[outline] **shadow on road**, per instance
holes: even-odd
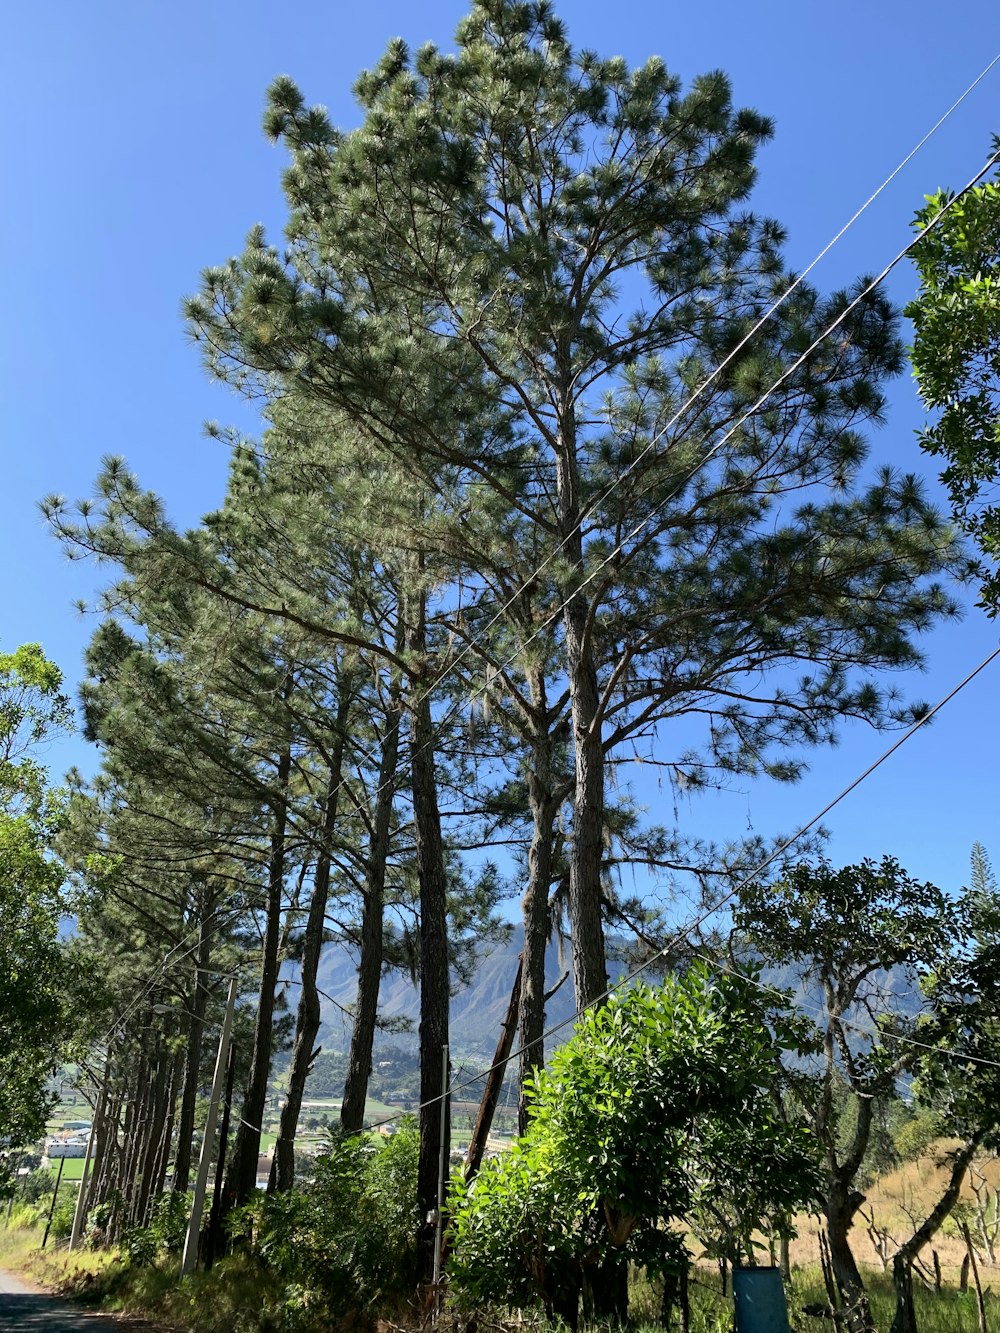
[[[121,1333],[123,1325],[110,1322],[99,1316],[69,1309],[50,1296],[40,1293],[19,1293],[15,1294],[0,1294],[0,1333],[86,1333]]]

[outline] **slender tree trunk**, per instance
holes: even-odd
[[[519,958],[507,1012],[501,1027],[501,1032],[491,1065],[486,1076],[486,1082],[478,1116],[472,1134],[465,1164],[465,1178],[468,1183],[477,1173],[481,1166],[503,1082],[513,1042],[520,996],[523,984],[523,954]]]
[[[528,783],[533,827],[529,858],[528,886],[522,902],[522,915],[524,935],[523,972],[518,1015],[518,1031],[520,1051],[518,1077],[518,1133],[526,1132],[529,1119],[529,1108],[525,1096],[526,1083],[533,1072],[544,1063],[545,973],[546,952],[549,933],[549,889],[551,884],[554,858],[553,825],[556,807],[542,781],[533,772]]]
[[[553,794],[552,739],[548,730],[544,673],[540,667],[529,667],[527,672],[535,729],[528,780],[528,793],[532,822],[532,838],[528,856],[528,884],[522,903],[524,942],[522,958],[522,978],[518,1015],[518,1031],[520,1051],[518,1078],[518,1133],[526,1132],[529,1116],[525,1093],[526,1080],[544,1062],[545,959],[549,930],[549,891],[553,875],[554,851],[554,824],[558,803]]]
[[[573,978],[577,1009],[595,1002],[607,990],[607,971],[603,932],[601,871],[603,860],[604,795],[604,757],[600,722],[598,679],[588,627],[588,604],[584,593],[573,589],[566,601],[563,617],[570,694],[575,770],[572,841],[569,872],[569,914],[572,938]],[[562,557],[570,567],[570,579],[579,586],[584,577],[584,555],[580,523],[581,507],[576,449],[576,423],[571,407],[563,407],[557,456],[557,484]]]
[[[987,1333],[987,1325],[983,1291],[974,1247],[968,1225],[964,1220],[961,1224],[961,1230],[966,1246],[966,1257],[971,1267],[977,1300],[977,1309],[979,1333]]]
[[[211,957],[211,933],[206,924],[208,901],[204,896],[201,901],[201,915],[196,969],[191,993],[188,998],[189,1027],[184,1078],[184,1088],[178,1125],[173,1187],[177,1191],[186,1191],[189,1185],[195,1114],[200,1075],[205,1015],[208,998],[205,976]]]
[[[420,1134],[418,1168],[418,1271],[422,1282],[430,1281],[433,1273],[440,1145],[443,1132],[446,1161],[450,1147],[446,1108],[441,1098],[440,1076],[442,1048],[448,1044],[450,991],[447,927],[447,880],[436,781],[433,725],[428,687],[428,673],[416,665],[426,660],[425,597],[421,591],[416,598],[416,612],[407,633],[408,647],[415,667],[411,682],[411,773],[420,905]]]
[[[341,1126],[346,1133],[355,1134],[362,1129],[371,1069],[383,956],[384,894],[392,815],[396,791],[395,777],[399,754],[399,735],[402,717],[401,683],[397,673],[390,682],[390,700],[386,716],[366,869],[366,879],[362,908],[358,984],[341,1111]],[[398,654],[403,648],[403,623],[401,617],[397,627],[395,648]]]
[[[946,1187],[937,1203],[922,1224],[900,1248],[893,1258],[893,1280],[896,1297],[896,1308],[890,1333],[917,1333],[912,1284],[912,1269],[914,1261],[952,1211],[959,1198],[963,1178],[985,1135],[985,1130],[977,1133],[952,1157],[951,1169]]]
[[[176,1109],[177,1091],[183,1074],[184,1058],[184,1049],[178,1049],[173,1059],[170,1074],[163,1128],[155,1165],[152,1189],[154,1197],[162,1194],[165,1188],[167,1168],[169,1163]]]
[[[316,983],[323,944],[330,881],[333,831],[336,822],[342,778],[347,720],[353,698],[353,690],[347,681],[342,681],[335,726],[335,740],[330,756],[330,770],[321,833],[321,844],[315,872],[314,887],[305,929],[300,978],[301,983],[294,1042],[284,1103],[271,1171],[271,1185],[280,1192],[292,1189],[294,1182],[294,1143],[307,1077],[316,1054],[315,1045],[321,1018],[319,996]]]
[[[266,1105],[268,1079],[270,1070],[275,989],[278,976],[278,952],[284,888],[285,838],[287,819],[287,787],[290,770],[290,751],[286,748],[279,757],[276,767],[276,795],[272,808],[272,826],[268,867],[266,919],[261,963],[260,988],[252,1051],[250,1075],[225,1187],[222,1209],[223,1217],[252,1198],[255,1190],[262,1126]]]

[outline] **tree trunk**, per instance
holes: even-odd
[[[928,1243],[951,1212],[958,1200],[964,1176],[985,1135],[985,1130],[976,1133],[953,1156],[947,1185],[936,1205],[906,1243],[900,1247],[893,1260],[893,1279],[896,1298],[896,1307],[890,1333],[917,1333],[912,1291],[912,1266],[921,1250]]]
[[[610,1250],[599,1263],[588,1270],[591,1292],[593,1320],[605,1326],[621,1326],[626,1322],[628,1311],[628,1261],[624,1255]]]
[[[396,793],[395,777],[399,752],[399,734],[402,718],[401,684],[397,673],[390,683],[390,704],[387,712],[366,868],[366,878],[362,911],[358,983],[341,1110],[341,1126],[346,1133],[353,1134],[362,1130],[371,1069],[383,956],[384,889],[390,842],[391,819]],[[396,652],[401,651],[403,640],[401,618],[396,637]]]
[[[342,680],[335,726],[334,744],[330,756],[330,768],[313,889],[304,935],[295,1039],[290,1063],[286,1093],[272,1165],[270,1187],[285,1192],[294,1186],[294,1144],[307,1076],[315,1058],[315,1045],[321,1019],[320,1002],[316,982],[323,944],[330,880],[333,830],[336,822],[343,767],[347,721],[353,698],[353,688]]]
[[[478,1172],[481,1166],[511,1051],[523,981],[523,955],[520,955],[506,1015],[501,1026],[501,1032],[491,1065],[486,1075],[486,1084],[477,1120],[472,1132],[464,1170],[466,1182],[470,1181]]]
[[[528,884],[522,903],[524,938],[522,977],[518,1015],[518,1030],[520,1051],[518,1079],[518,1133],[526,1132],[529,1116],[525,1095],[526,1081],[534,1070],[544,1063],[545,960],[549,929],[549,891],[553,875],[554,853],[554,824],[558,803],[553,794],[553,777],[551,759],[552,739],[548,732],[544,674],[540,668],[529,667],[527,671],[535,728],[528,781],[528,793],[532,822],[532,839],[528,856]]]
[[[276,795],[272,807],[272,825],[268,866],[266,917],[260,979],[260,989],[253,1042],[250,1076],[226,1182],[221,1211],[223,1217],[252,1198],[255,1190],[263,1118],[266,1109],[267,1087],[271,1060],[274,999],[278,973],[278,951],[284,890],[285,840],[287,817],[287,786],[290,770],[290,751],[286,748],[279,757],[276,767]]]
[[[570,567],[570,583],[563,614],[572,721],[575,770],[572,841],[569,872],[569,914],[572,937],[573,977],[577,1010],[594,1002],[607,990],[607,972],[603,932],[601,871],[603,860],[604,798],[604,761],[597,675],[588,627],[588,604],[585,595],[576,589],[583,581],[584,567],[575,419],[572,408],[564,406],[560,414],[559,447],[557,451],[557,485],[562,557]]]
[[[834,1278],[843,1304],[847,1326],[851,1333],[875,1333],[871,1311],[863,1281],[849,1243],[848,1234],[857,1210],[864,1198],[839,1180],[835,1180],[829,1190],[826,1211],[830,1262]]]
[[[183,1093],[177,1135],[177,1146],[173,1179],[173,1190],[185,1192],[189,1185],[197,1094],[199,1088],[205,1013],[208,999],[208,992],[204,980],[211,956],[211,932],[206,926],[207,902],[202,898],[202,904],[197,961],[192,992],[188,1000],[189,1025]]]
[[[443,1132],[446,1161],[449,1153],[449,1130],[445,1105],[441,1099],[440,1076],[442,1048],[448,1044],[450,988],[447,929],[447,881],[436,784],[433,726],[426,671],[416,669],[411,680],[411,773],[420,909],[420,1134],[418,1168],[418,1270],[421,1282],[429,1282],[433,1274],[440,1142]],[[422,592],[417,595],[416,615],[406,637],[413,662],[422,663],[426,654],[425,599]]]

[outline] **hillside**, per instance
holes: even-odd
[[[486,1055],[493,1052],[506,1011],[523,939],[521,928],[516,926],[508,940],[484,952],[469,983],[455,983],[451,1008],[451,1039],[455,1051]],[[321,1042],[327,1050],[344,1048],[344,1018],[337,1006],[349,1007],[354,1001],[356,986],[356,954],[340,944],[328,946],[320,962],[318,985],[328,998],[322,1000]],[[406,973],[394,972],[382,978],[379,1012],[382,1019],[405,1019],[413,1026],[414,1036],[419,1018],[419,991]],[[900,969],[878,979],[879,990],[900,1012],[915,1013],[921,1002],[914,980]],[[762,976],[766,983],[791,992],[794,1004],[806,1014],[815,1015],[821,1007],[819,992],[800,983],[791,969],[771,969]],[[569,1020],[575,1011],[571,978],[567,978],[546,1005],[546,1028]],[[550,944],[546,956],[546,990],[551,992],[570,965],[568,947],[561,962],[556,944]],[[609,968],[613,981],[622,975],[626,966],[616,960],[613,941],[609,947]],[[391,1040],[406,1043],[407,1036],[396,1034]]]

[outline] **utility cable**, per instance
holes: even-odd
[[[628,986],[650,968],[667,959],[678,946],[684,943],[727,903],[737,896],[870,776],[995,660],[1000,656],[1000,646],[994,649],[957,684],[904,732],[880,755],[809,820],[792,835],[784,840],[751,871],[692,922],[677,930],[661,948],[570,1016],[545,1030],[531,1045],[544,1042]],[[419,1104],[418,1111],[434,1104],[503,1067],[523,1053],[527,1046],[522,1045],[514,1049],[506,1059],[483,1069],[473,1078]],[[390,1120],[380,1120],[368,1125],[366,1129],[378,1128]]]
[[[837,1021],[846,1029],[868,1038],[900,1043],[933,1053],[943,1058],[953,1059],[992,1069],[1000,1069],[1000,1062],[951,1047],[946,1047],[921,1041],[914,1037],[891,1030],[881,1030],[870,1028],[840,1016]],[[727,966],[723,969],[747,982],[762,992],[768,992],[782,999],[787,999],[787,993],[782,988]],[[794,1006],[804,1010],[811,1017],[822,1021],[830,1016],[825,1010],[815,1006]],[[724,960],[693,950],[692,955],[714,967],[718,967]]]

